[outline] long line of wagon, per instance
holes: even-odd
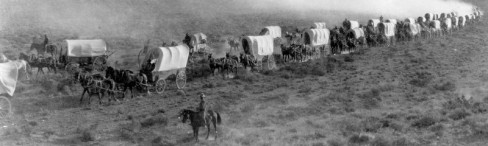
[[[310,28],[303,31],[291,33],[283,30],[278,26],[270,26],[263,28],[259,35],[241,37],[239,41],[242,52],[255,58],[257,67],[263,69],[263,61],[266,60],[267,69],[276,69],[276,63],[275,52],[282,52],[282,56],[290,55],[302,59],[312,59],[327,55],[349,53],[353,52],[362,46],[394,45],[397,39],[402,40],[414,40],[421,37],[426,38],[443,35],[462,28],[469,24],[480,20],[484,14],[477,9],[471,14],[460,16],[454,12],[437,14],[429,13],[416,18],[406,18],[403,22],[395,19],[370,19],[365,26],[354,20],[344,20],[342,28],[327,29],[327,24],[323,22],[316,22]],[[159,94],[163,93],[167,86],[167,78],[175,74],[175,82],[178,89],[185,89],[187,77],[187,66],[191,54],[200,50],[208,48],[207,36],[200,32],[190,37],[188,43],[154,48],[147,48],[139,53],[140,70],[152,65],[151,72],[155,77],[146,78],[144,83],[138,83],[138,86]],[[65,46],[60,46],[60,56],[56,63],[64,64],[66,71],[72,74],[78,74],[82,69],[89,68],[103,72],[107,67],[107,60],[110,56],[108,44],[103,40],[95,39],[93,40],[65,40]],[[28,61],[13,61],[3,58],[0,63],[0,95],[5,95],[0,97],[0,116],[5,116],[11,114],[11,106],[10,101],[7,97],[13,96],[20,71],[29,72],[30,68]],[[92,88],[108,89],[106,85],[99,85]],[[281,44],[276,44],[277,40],[282,40]],[[123,90],[111,88],[111,90]],[[126,73],[131,71],[120,72]]]

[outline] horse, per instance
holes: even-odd
[[[105,78],[111,79],[115,82],[116,86],[115,88],[119,90],[121,90],[123,89],[124,79],[123,81],[122,74],[123,70],[116,69],[110,66],[108,66],[105,72]]]
[[[216,59],[212,57],[212,54],[210,54],[208,55],[209,65],[210,69],[212,73],[212,75],[215,75],[215,70],[219,71],[218,72],[222,71],[223,67],[223,64],[222,59],[224,58],[218,59]]]
[[[193,130],[193,135],[196,141],[198,141],[198,138],[199,128],[202,127],[206,126],[208,130],[207,133],[206,139],[208,139],[210,131],[211,131],[211,123],[213,124],[215,133],[215,138],[217,138],[217,124],[221,124],[222,122],[221,117],[219,113],[211,110],[206,110],[207,113],[205,117],[201,116],[204,115],[200,113],[205,111],[193,111],[188,109],[184,109],[179,112],[179,114],[178,118],[182,120],[182,123],[186,123],[187,120],[190,120],[190,124]]]
[[[226,72],[226,74],[229,74],[229,70],[230,72],[234,72],[237,73],[238,68],[238,64],[239,64],[238,60],[233,59],[229,58],[225,58],[223,63],[222,72]]]
[[[147,77],[144,73],[139,73],[135,74],[133,71],[129,70],[122,70],[116,69],[110,66],[106,68],[105,77],[106,78],[112,79],[115,83],[116,84],[114,88],[119,89],[117,88],[117,84],[122,86],[124,95],[128,88],[131,92],[131,98],[135,97],[134,96],[134,88],[139,85],[143,84],[147,84]]]
[[[251,67],[251,71],[257,66],[257,62],[256,58],[252,55],[246,54],[241,53],[240,56],[240,61],[244,68],[245,69],[247,69],[248,66]]]
[[[237,51],[240,45],[240,44],[239,40],[237,40],[234,38],[228,38],[227,41],[230,47],[231,52],[232,50],[236,50]]]
[[[112,97],[113,100],[116,101],[118,100],[115,97],[115,93],[117,89],[116,84],[114,80],[109,78],[104,78],[106,79],[102,80],[102,92],[107,93],[111,98],[110,97],[109,100],[110,103]],[[125,94],[122,95],[125,96]]]
[[[122,70],[121,73],[122,73],[121,78],[123,81],[123,87],[124,85],[123,93],[125,93],[127,89],[130,89],[131,93],[131,98],[135,97],[134,96],[134,88],[142,83],[142,84],[147,83],[147,79],[146,75],[141,73],[135,74],[132,71],[128,70]]]
[[[280,46],[282,50],[282,56],[281,56],[283,61],[286,62],[287,62],[291,59],[292,55],[292,49],[290,45],[281,44]]]
[[[93,95],[98,95],[99,99],[99,104],[101,104],[102,94],[104,94],[102,90],[102,85],[103,75],[101,81],[100,78],[101,75],[95,74],[96,75],[92,75],[86,72],[81,72],[79,73],[78,73],[76,78],[80,83],[83,88],[83,90],[82,94],[80,98],[80,104],[82,104],[82,101],[85,94],[86,92],[88,95],[88,104],[90,104],[92,94]]]
[[[343,34],[339,29],[332,29],[330,32],[330,37],[332,50],[331,54],[339,54],[345,50],[348,46],[346,42],[346,38]]]
[[[25,60],[31,68],[28,69],[37,68],[38,68],[37,76],[41,71],[44,75],[43,69],[45,68],[49,68],[47,69],[50,70],[51,65],[44,63],[46,62],[40,62],[40,59],[39,59],[32,55],[33,56],[29,56],[24,53],[20,53],[19,58],[20,59]]]

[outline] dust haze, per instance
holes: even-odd
[[[404,18],[408,17],[421,16],[428,12],[433,13],[458,12],[458,14],[465,15],[472,12],[473,5],[468,3],[456,0],[307,0],[306,2],[301,0],[263,0],[260,4],[278,7],[299,11],[320,10],[327,10],[349,12],[376,15],[383,15],[394,18]]]
[[[239,26],[241,31],[256,30],[251,26],[244,26],[234,19],[244,16],[249,17],[254,14],[272,13],[277,15],[264,16],[259,15],[262,22],[248,22],[257,25],[265,25],[279,22],[278,17],[293,17],[288,19],[293,19],[313,21],[319,19],[332,23],[334,16],[364,21],[365,16],[378,17],[382,15],[389,18],[401,18],[419,16],[429,12],[437,13],[455,11],[461,14],[469,12],[473,6],[464,2],[453,0],[344,0],[310,0],[304,1],[296,0],[173,0],[54,0],[0,0],[0,30],[5,34],[14,34],[21,30],[35,31],[40,34],[53,34],[54,30],[72,33],[79,38],[90,38],[102,36],[140,38],[140,39],[153,38],[178,39],[188,32],[193,33],[201,31],[209,33],[225,34],[240,33],[231,29]]]

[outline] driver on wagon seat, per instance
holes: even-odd
[[[155,69],[155,64],[156,60],[147,60],[147,61],[142,70],[141,69],[142,73],[144,73],[147,77],[148,83],[152,83],[153,81],[153,75],[152,71]]]

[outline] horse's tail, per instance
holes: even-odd
[[[221,124],[221,117],[219,113],[217,112],[215,112],[217,116],[217,124]]]

